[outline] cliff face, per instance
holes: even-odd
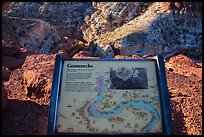
[[[153,55],[160,54],[164,55],[168,58],[170,56],[177,53],[177,54],[185,50],[190,50],[201,49],[202,45],[202,20],[199,3],[193,3],[191,8],[186,2],[182,5],[167,3],[159,2],[151,3],[146,3],[146,4],[138,2],[139,3],[104,3],[96,3],[96,12],[92,13],[91,18],[85,18],[85,21],[88,27],[83,30],[84,35],[85,39],[89,41],[95,39],[102,52],[106,51],[112,42],[115,48],[120,48],[122,55],[130,55],[137,54],[141,55],[148,54]],[[132,9],[129,7],[134,7]]]
[[[114,2],[92,2],[94,3],[61,2],[57,3],[53,2],[18,2],[16,3],[11,3],[3,15],[3,39],[8,38],[18,41],[22,47],[37,51],[39,53],[55,53],[62,48],[73,43],[75,39],[90,43],[94,39],[97,45],[97,50],[95,54],[105,57],[112,57],[115,55],[114,50],[119,49],[121,55],[130,55],[137,54],[141,55],[148,54],[152,55],[161,54],[168,58],[176,54],[183,53],[186,51],[193,53],[197,52],[197,56],[202,53],[198,53],[202,46],[202,8],[201,3],[197,2]]]
[[[58,2],[60,3],[52,2],[12,2],[2,16],[3,20],[2,27],[3,39],[11,39],[19,42],[22,47],[35,51],[38,53],[47,53],[49,54],[57,52],[60,48],[66,46],[68,42],[69,44],[75,39],[83,40],[83,37],[80,28],[84,21],[84,17],[92,12],[92,8],[91,3],[66,2]],[[68,40],[63,39],[64,36],[68,37]]]

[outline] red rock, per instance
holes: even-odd
[[[171,57],[169,61],[165,63],[165,66],[167,70],[170,70],[176,73],[179,73],[186,76],[195,75],[202,79],[202,70],[201,66],[194,62],[193,60],[186,56],[181,54],[178,55],[173,57]]]
[[[8,81],[10,76],[11,72],[8,68],[2,67],[2,80],[4,81]]]
[[[56,54],[48,55],[44,54],[38,55],[33,54],[35,55],[30,55],[26,57],[25,61],[22,66],[22,68],[24,72],[22,76],[22,85],[27,96],[32,99],[37,99],[41,98],[46,100],[49,99],[50,95],[52,82],[53,74],[55,59]]]
[[[130,58],[128,56],[118,55],[117,54],[114,58],[119,59],[126,58]]]
[[[25,91],[27,96],[32,99],[41,98],[45,97],[45,94],[51,92],[51,89],[52,83],[51,79],[47,78],[47,77],[42,75],[41,73],[37,73],[34,71],[33,71],[27,70],[29,71],[25,71],[23,75],[23,83],[24,91]]]
[[[11,56],[15,54],[20,52],[20,51],[19,48],[20,50],[20,45],[16,42],[8,40],[7,41],[3,40],[2,41],[2,56]]]
[[[2,115],[3,113],[6,109],[8,105],[8,103],[9,103],[6,89],[4,88],[3,81],[2,82]]]
[[[198,68],[200,66],[193,61],[193,60],[186,56],[182,54],[178,54],[180,55],[175,56],[171,58],[170,57],[169,63],[173,64],[174,66],[178,66],[185,69],[185,68],[192,67]]]
[[[146,58],[155,59],[156,56],[150,55],[143,55],[143,58]]]
[[[4,56],[2,59],[2,65],[7,68],[11,69],[11,70],[21,66],[22,65],[24,61],[20,59],[18,59],[14,57],[8,56]]]
[[[163,9],[165,9],[169,10],[170,8],[171,2],[163,2]]]
[[[181,2],[175,2],[174,4],[177,8],[181,9],[179,8],[183,8],[183,3]]]
[[[101,57],[96,57],[92,56],[92,53],[88,51],[80,51],[80,52],[75,54],[72,58],[82,58],[95,59],[93,58],[97,59]]]
[[[131,59],[144,58],[154,58],[154,56],[149,55],[141,56],[137,55],[127,56],[119,55],[117,55],[113,58],[119,59],[126,58]]]
[[[76,40],[75,39],[74,43],[70,44],[66,46],[61,49],[61,53],[62,53],[64,57],[68,57],[69,58],[73,56],[75,54],[84,47],[82,47],[82,46],[77,43],[80,41]]]

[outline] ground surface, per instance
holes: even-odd
[[[202,77],[197,77],[199,76],[193,74],[185,76],[179,73],[175,72],[176,71],[171,69],[166,69],[167,82],[169,90],[171,105],[172,116],[174,132],[175,134],[202,135]],[[26,135],[47,134],[47,128],[49,108],[49,100],[37,99],[31,99],[26,96],[23,92],[22,87],[18,78],[21,74],[21,69],[17,69],[13,71],[10,77],[9,83],[14,83],[6,86],[4,86],[8,88],[13,92],[9,92],[8,95],[10,103],[9,106],[5,112],[2,119],[2,133],[6,135],[13,135],[17,134]]]

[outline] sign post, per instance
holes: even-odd
[[[163,57],[157,55],[155,59],[66,59],[61,56],[63,55],[57,55],[56,59],[53,79],[52,92],[50,103],[50,107],[48,125],[48,134],[118,134],[133,134],[137,135],[144,134],[159,134],[164,135],[173,134],[171,117],[170,104],[164,66]]]

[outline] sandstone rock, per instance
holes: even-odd
[[[8,81],[10,76],[11,72],[8,68],[2,67],[2,80],[4,81]]]
[[[81,52],[77,53],[71,58],[76,59],[78,58],[79,60],[80,58],[85,59],[83,58],[92,59],[99,59],[100,57],[93,56],[91,52],[87,51],[79,51]]]
[[[141,56],[145,54],[154,55],[160,54],[165,56],[167,59],[179,53],[184,53],[185,51],[189,51],[193,53],[195,51],[192,49],[201,49],[202,45],[202,30],[201,26],[202,22],[200,11],[188,7],[188,10],[183,10],[179,11],[178,9],[167,8],[163,8],[164,3],[160,2],[156,2],[150,5],[149,5],[147,9],[140,15],[134,18],[129,22],[124,24],[120,27],[118,27],[112,31],[99,34],[95,33],[96,42],[101,50],[99,52],[103,53],[109,44],[110,43],[114,43],[114,47],[119,48],[121,52],[121,55],[131,55],[136,54]],[[90,30],[87,34],[91,34]],[[91,23],[92,26],[95,23]],[[195,3],[198,5],[200,3]]]
[[[15,58],[15,57],[8,56],[4,56],[2,59],[2,65],[7,68],[13,70],[11,69],[16,69],[16,68],[21,66],[23,64],[23,60]]]
[[[78,39],[83,41],[82,33],[79,27],[83,24],[83,20],[85,16],[89,14],[93,11],[91,3],[65,2],[59,2],[55,3],[49,2],[39,2],[35,3],[31,2],[26,3],[22,2],[18,2],[16,3],[11,3],[9,7],[3,15],[3,39],[11,37],[14,41],[19,41],[21,47],[27,48],[31,50],[37,51],[39,53],[56,53],[60,48],[65,46],[71,41],[74,39]],[[61,42],[62,37],[68,36],[68,42]],[[5,35],[9,32],[9,36]],[[10,30],[6,30],[7,27]]]
[[[113,58],[118,59],[127,59],[125,58],[130,59],[138,59],[136,58],[141,59],[147,58],[154,59],[155,59],[156,56],[147,55],[141,56],[137,55],[127,56],[121,55],[117,55]]]
[[[119,59],[123,59],[128,58],[128,59],[135,58],[144,58],[142,57],[137,55],[129,56],[118,55],[113,58]]]
[[[20,52],[20,51],[19,48],[20,50],[20,45],[16,42],[8,40],[2,40],[2,56],[11,56],[15,54]]]
[[[51,80],[41,74],[35,72],[28,70],[30,71],[25,71],[23,75],[23,82],[24,90],[29,98],[34,99],[39,98],[43,98],[45,93],[47,93],[51,92]]]
[[[113,50],[111,46],[109,45],[108,44],[104,50],[104,52],[102,52],[102,57],[105,58],[113,58],[115,55]],[[99,50],[101,50],[98,46],[97,49],[96,54],[99,55],[100,55]]]
[[[179,135],[187,135],[201,135],[202,133],[202,80],[198,76],[194,75],[185,76],[185,74],[179,73],[177,71],[173,71],[173,72],[167,69],[166,70],[166,74],[168,87],[171,88],[177,92],[177,96],[174,97],[170,96],[171,109],[172,115],[173,124],[174,134]],[[190,71],[192,69],[188,67],[188,68],[185,69]],[[169,93],[173,92],[171,90],[170,88]],[[177,61],[181,63],[177,57]],[[181,61],[185,61],[182,59],[181,57]]]
[[[100,35],[104,33],[113,31],[117,28],[130,21],[139,15],[140,13],[145,11],[149,4],[150,6],[151,2],[105,2],[93,2],[92,4],[95,9],[95,12],[90,16],[86,16],[85,19],[85,23],[82,27],[82,31],[84,35],[85,40],[90,41],[94,39],[99,37]]]
[[[4,88],[3,81],[2,82],[2,115],[3,113],[6,109],[8,105],[8,103],[9,103],[6,89]]]
[[[17,2],[15,3],[11,3],[9,9],[7,9],[7,12],[3,15],[12,16],[16,16],[21,17],[27,19],[38,19],[46,21],[53,25],[60,26],[64,28],[58,31],[62,32],[67,33],[67,30],[72,27],[76,28],[82,25],[83,21],[83,17],[88,14],[92,13],[92,6],[90,2],[85,3],[79,2],[59,2],[55,3],[51,2],[26,2],[28,3],[21,2]]]
[[[55,59],[56,54],[52,55],[45,55],[41,54],[43,55],[31,55],[27,56],[23,65],[22,64],[22,69],[24,70],[22,78],[22,84],[23,88],[26,93],[27,96],[32,99],[41,99],[39,98],[49,99],[51,91],[52,81]]]
[[[24,19],[17,17],[13,17],[3,16],[2,19],[3,20],[2,25],[3,30],[2,31],[2,39],[9,39],[9,38],[19,43],[21,47],[26,48],[30,50],[35,51],[38,53],[52,53],[54,48],[55,50],[57,45],[57,43],[54,41],[57,41],[58,35],[55,30],[50,24],[44,21],[35,19]]]
[[[65,47],[61,48],[60,52],[59,50],[58,53],[61,54],[66,58],[70,58],[75,54],[81,50],[83,49],[83,45],[78,44],[79,42],[80,41],[76,40],[71,44],[66,45],[68,46],[63,46]]]
[[[193,60],[186,56],[181,54],[180,54],[176,56],[171,58],[170,59],[169,61],[165,63],[165,65],[166,69],[167,69],[176,73],[177,73],[187,76],[192,75],[192,74],[197,76],[202,79],[202,66],[199,65],[193,61]]]

